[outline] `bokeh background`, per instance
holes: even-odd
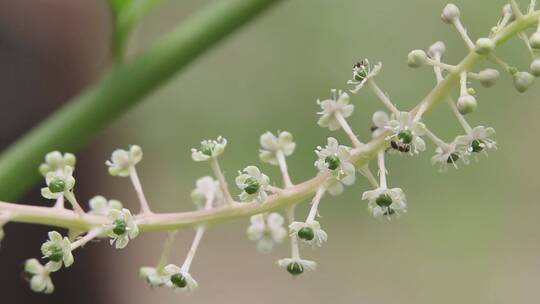
[[[540,85],[521,95],[515,92],[506,74],[494,89],[487,90],[474,83],[479,99],[479,110],[468,117],[472,124],[495,127],[499,149],[480,161],[440,175],[428,160],[434,148],[416,158],[394,156],[388,159],[390,185],[403,188],[408,196],[409,213],[394,222],[373,220],[360,196],[369,186],[361,179],[342,196],[325,198],[320,211],[322,223],[330,238],[322,249],[304,248],[302,256],[319,262],[319,269],[295,279],[274,265],[277,259],[289,256],[287,243],[268,255],[257,254],[254,244],[244,237],[248,219],[213,227],[204,239],[191,271],[200,284],[199,290],[188,296],[165,289],[151,289],[137,275],[138,267],[157,263],[165,233],[144,234],[122,251],[116,251],[105,242],[91,244],[76,254],[75,266],[54,275],[57,291],[51,296],[33,294],[19,277],[23,259],[39,256],[39,247],[46,235],[46,228],[10,224],[0,252],[0,290],[5,303],[225,303],[401,303],[405,304],[458,303],[538,303],[536,292],[540,274],[538,206],[538,124]],[[295,135],[298,150],[289,160],[293,181],[305,180],[315,174],[313,147],[324,143],[327,136],[346,137],[316,127],[316,98],[328,98],[331,88],[345,88],[354,62],[363,58],[385,63],[378,81],[400,108],[407,109],[415,105],[435,83],[430,69],[412,70],[406,67],[406,55],[411,49],[423,48],[440,39],[448,45],[447,62],[456,63],[466,52],[456,32],[438,19],[445,0],[380,1],[376,0],[299,0],[285,1],[219,45],[90,142],[79,154],[78,182],[80,199],[86,201],[96,193],[119,199],[135,209],[138,204],[127,180],[109,177],[103,164],[113,149],[135,143],[142,146],[146,155],[139,169],[146,193],[156,211],[192,210],[189,194],[197,178],[211,173],[207,165],[191,162],[189,150],[202,139],[225,135],[230,142],[221,163],[231,183],[236,171],[249,164],[258,164],[258,136],[266,131],[288,130]],[[109,63],[110,17],[105,1],[5,0],[0,2],[0,98],[1,110],[0,143],[5,146],[101,75]],[[211,1],[168,1],[158,6],[138,27],[130,43],[130,56],[136,56],[176,24]],[[472,37],[484,35],[497,21],[505,1],[486,0],[470,1],[453,1],[461,7],[463,19]],[[362,139],[368,139],[371,113],[383,107],[367,90],[352,98],[356,107],[351,123]],[[458,124],[444,105],[428,115],[426,122],[443,138],[450,139],[460,132]],[[520,68],[527,68],[530,60],[521,42],[515,39],[497,53]],[[181,231],[170,262],[183,263],[193,231]],[[47,205],[36,189],[21,201]],[[262,164],[261,168],[273,179],[279,179],[277,168]],[[298,208],[299,217],[306,216],[306,202]]]

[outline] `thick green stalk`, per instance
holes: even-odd
[[[228,35],[280,0],[217,0],[209,6],[185,20],[173,31],[161,39],[157,44],[131,63],[113,66],[109,73],[97,83],[72,100],[58,111],[21,138],[0,155],[0,198],[8,200],[16,199],[39,179],[37,169],[45,154],[53,150],[74,150],[86,143],[92,135],[101,130],[164,83],[187,65]]]

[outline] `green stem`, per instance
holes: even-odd
[[[10,200],[14,200],[35,183],[39,177],[37,169],[45,154],[53,150],[74,150],[86,143],[92,135],[103,129],[178,72],[228,35],[280,0],[218,0],[184,21],[172,32],[164,37],[144,54],[129,64],[113,66],[110,72],[100,81],[72,100],[58,111],[21,138],[0,155],[0,198]]]

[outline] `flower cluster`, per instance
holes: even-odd
[[[307,182],[294,184],[289,174],[287,158],[292,156],[297,146],[292,134],[286,131],[266,132],[260,136],[259,158],[262,162],[279,168],[283,185],[277,187],[258,166],[246,165],[233,180],[238,192],[233,197],[219,161],[227,146],[227,140],[220,136],[213,140],[202,140],[199,148],[191,150],[191,158],[196,162],[207,162],[214,176],[199,177],[190,196],[197,209],[190,214],[179,214],[183,222],[171,224],[171,214],[158,214],[151,211],[136,169],[143,156],[142,148],[134,145],[125,150],[115,150],[106,164],[110,175],[129,178],[136,193],[141,210],[134,214],[119,201],[97,195],[88,202],[89,211],[85,212],[76,198],[74,173],[76,160],[73,154],[55,151],[47,154],[39,170],[45,179],[46,186],[41,189],[42,197],[57,201],[52,208],[70,216],[68,220],[79,220],[88,226],[86,231],[79,231],[80,226],[72,227],[67,237],[51,230],[40,249],[45,263],[32,259],[26,261],[25,266],[31,289],[37,292],[50,293],[55,289],[50,274],[73,265],[74,259],[73,252],[93,240],[109,237],[111,245],[118,249],[123,248],[149,226],[171,229],[184,225],[195,225],[195,234],[184,261],[180,266],[170,263],[169,258],[177,230],[168,231],[162,254],[156,266],[140,267],[139,274],[152,287],[162,287],[191,292],[199,285],[191,274],[191,266],[203,237],[215,214],[225,217],[251,216],[247,232],[248,240],[255,241],[259,252],[267,253],[288,238],[290,242],[290,256],[276,261],[279,266],[295,277],[316,268],[318,263],[301,257],[301,250],[305,247],[318,248],[328,242],[329,236],[323,228],[320,216],[321,204],[327,193],[335,197],[364,176],[370,187],[355,199],[367,201],[367,210],[374,218],[393,219],[406,213],[408,207],[405,193],[401,188],[389,186],[386,158],[396,155],[407,157],[416,156],[426,151],[430,141],[434,144],[435,155],[430,159],[444,171],[450,166],[457,168],[459,163],[469,164],[471,159],[479,160],[479,155],[498,147],[493,137],[496,131],[490,127],[469,125],[468,115],[478,109],[478,97],[469,80],[477,80],[483,87],[493,87],[501,73],[491,67],[474,73],[468,64],[453,65],[442,61],[447,48],[441,41],[433,43],[427,50],[412,50],[407,57],[408,66],[412,68],[431,66],[440,89],[449,83],[459,86],[459,95],[454,98],[435,90],[411,111],[400,110],[377,84],[377,78],[382,70],[382,63],[372,66],[366,58],[353,65],[350,91],[332,89],[330,99],[316,100],[319,108],[317,125],[332,131],[340,130],[347,136],[349,145],[342,144],[334,137],[328,137],[325,146],[316,147],[313,163],[318,175]],[[464,42],[472,59],[485,58],[494,62],[511,75],[516,89],[522,93],[532,85],[535,77],[540,77],[540,59],[536,59],[536,52],[540,50],[540,30],[529,36],[524,33],[519,34],[532,56],[530,72],[520,71],[492,54],[501,33],[514,30],[507,27],[522,14],[512,0],[513,5],[504,6],[500,21],[492,29],[489,37],[482,37],[473,42],[461,21],[459,8],[453,4],[446,5],[440,17],[444,23],[454,26]],[[383,109],[373,113],[371,130],[374,140],[368,143],[359,137],[349,123],[355,108],[351,98],[362,89],[369,89],[382,104]],[[443,95],[453,116],[462,129],[451,141],[442,140],[427,125],[422,117]],[[313,194],[308,214],[301,221],[296,218],[295,203]],[[16,215],[0,209],[0,241],[5,236],[2,227]],[[372,173],[368,161],[376,157],[377,174]],[[64,205],[65,199],[75,211],[69,214]],[[285,216],[275,210],[283,207]]]

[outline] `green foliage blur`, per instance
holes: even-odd
[[[322,203],[320,220],[329,235],[329,241],[322,249],[303,248],[302,255],[319,263],[319,270],[294,279],[274,264],[277,259],[288,256],[288,245],[284,244],[270,255],[260,255],[245,235],[248,219],[215,227],[204,240],[192,270],[201,287],[185,301],[192,303],[395,303],[405,304],[504,303],[537,303],[535,290],[540,272],[538,224],[538,172],[540,168],[536,155],[540,145],[537,140],[540,85],[523,95],[514,91],[509,76],[504,74],[494,89],[485,89],[473,82],[479,103],[478,111],[468,117],[472,125],[493,126],[496,130],[499,150],[467,166],[441,174],[429,162],[435,146],[417,157],[389,157],[389,186],[403,188],[408,197],[409,213],[394,222],[379,221],[368,215],[366,202],[360,199],[362,192],[370,187],[361,178],[340,197],[325,197]],[[439,15],[446,2],[442,0],[381,1],[371,0],[301,0],[284,2],[216,48],[118,122],[108,133],[108,143],[103,148],[103,159],[112,149],[134,143],[142,145],[145,155],[140,169],[144,187],[155,209],[162,211],[192,210],[189,194],[197,178],[212,173],[207,165],[190,161],[190,148],[198,146],[200,140],[224,135],[230,142],[221,161],[231,187],[236,171],[255,163],[279,185],[278,169],[258,162],[259,135],[266,131],[288,130],[296,137],[297,151],[289,160],[292,178],[297,182],[314,176],[315,146],[324,144],[329,135],[346,142],[344,134],[321,129],[316,125],[317,99],[329,98],[331,88],[346,89],[353,63],[364,58],[384,63],[378,82],[401,109],[411,109],[433,86],[435,81],[430,69],[411,70],[406,65],[408,51],[442,40],[447,46],[446,62],[455,63],[465,55],[464,45],[453,28],[440,22]],[[150,290],[135,274],[139,266],[154,263],[159,255],[162,235],[148,235],[128,249],[130,259],[118,253],[113,260],[118,278],[112,287],[118,303],[179,302],[182,296],[165,290]],[[165,1],[152,12],[136,30],[130,44],[132,55],[140,52],[173,25],[208,1]],[[475,39],[486,35],[498,19],[505,1],[486,0],[468,1],[455,1],[461,9],[464,24]],[[356,108],[350,123],[363,141],[368,139],[372,113],[383,106],[366,90],[351,98]],[[426,123],[443,138],[449,140],[462,131],[447,107],[443,105],[427,115]],[[496,53],[521,69],[527,69],[530,61],[521,40],[514,39]],[[183,231],[171,262],[181,263],[193,232]],[[123,197],[134,198],[124,180],[108,179],[104,187],[113,194],[125,186]],[[298,218],[307,216],[306,201],[298,209]]]

